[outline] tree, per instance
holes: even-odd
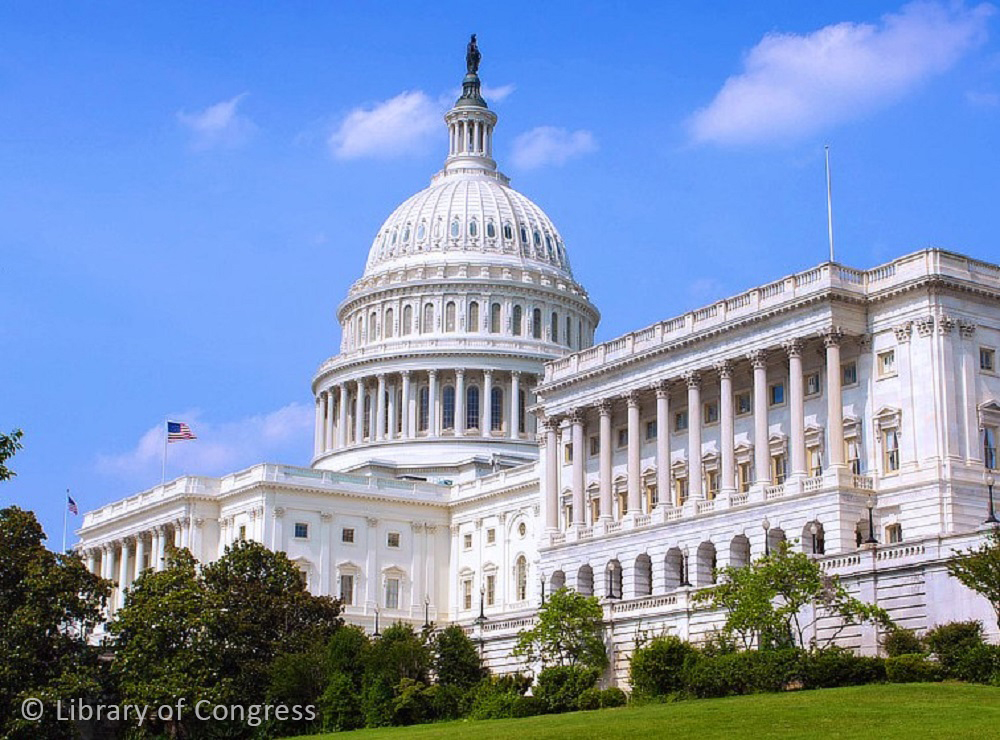
[[[102,608],[109,593],[109,584],[88,571],[78,556],[53,553],[44,546],[45,535],[33,513],[16,507],[0,509],[0,657],[0,737],[56,738],[71,736],[74,728],[68,723],[55,721],[55,700],[92,699],[101,695],[101,671],[96,648],[88,644],[89,637],[101,619]],[[27,697],[40,697],[47,705],[42,723],[24,721],[19,705]]]
[[[7,462],[18,450],[22,448],[21,439],[24,433],[19,429],[15,429],[8,435],[0,434],[0,481],[6,481],[16,476],[16,473],[7,467]]]
[[[415,684],[427,685],[431,661],[431,653],[429,647],[410,625],[399,623],[386,627],[380,638],[372,641],[366,655],[363,683],[362,702],[366,723],[370,727],[388,726],[397,723],[397,700],[405,689],[408,698],[419,688]]]
[[[513,653],[530,663],[539,660],[544,667],[549,665],[590,667],[602,670],[607,666],[608,661],[603,634],[603,610],[596,597],[585,596],[565,587],[554,591],[539,611],[536,624],[532,629],[520,631]]]
[[[461,627],[453,624],[438,632],[434,639],[434,666],[438,684],[444,686],[456,686],[465,690],[480,682],[488,673],[481,661],[476,646]]]
[[[972,548],[959,554],[948,563],[947,568],[949,573],[967,587],[981,594],[990,602],[996,614],[999,627],[1000,625],[1000,527],[994,527],[985,540],[978,548]]]
[[[790,542],[783,542],[768,555],[744,567],[725,567],[720,573],[720,584],[696,593],[693,599],[727,611],[727,618],[724,630],[742,641],[745,649],[755,644],[759,647],[805,646],[805,633],[824,617],[837,617],[840,626],[828,636],[828,644],[848,625],[869,621],[888,627],[893,624],[884,610],[851,597],[835,576],[828,576],[818,562],[804,553],[792,551]],[[806,606],[813,606],[810,621],[804,621]]]

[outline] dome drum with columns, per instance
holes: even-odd
[[[548,216],[529,199],[512,189],[493,158],[493,133],[497,118],[482,99],[478,75],[472,68],[463,82],[463,95],[445,117],[449,133],[449,149],[444,169],[432,178],[431,186],[404,201],[387,219],[373,241],[363,276],[355,283],[337,313],[342,329],[341,353],[323,363],[312,383],[317,407],[313,467],[456,479],[537,459],[535,420],[528,411],[545,361],[591,346],[599,315],[583,288],[574,280],[562,237]]]

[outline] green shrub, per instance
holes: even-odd
[[[991,645],[983,643],[969,648],[959,653],[951,670],[951,675],[962,681],[987,684],[1000,682],[1000,646]]]
[[[635,650],[631,659],[630,676],[633,690],[641,696],[649,697],[660,696],[680,691],[683,687],[685,669],[689,664],[698,659],[699,651],[692,645],[674,636],[657,637],[647,645]]]
[[[889,630],[883,638],[882,645],[889,657],[896,657],[902,655],[909,655],[923,653],[924,649],[923,642],[912,630],[896,627]]]
[[[755,693],[782,691],[790,685],[801,681],[803,656],[802,651],[795,649],[748,651],[709,658],[704,657],[690,663],[685,671],[685,691],[699,698],[706,698]]]
[[[518,718],[534,716],[545,713],[545,706],[537,697],[524,695],[515,697],[511,706],[511,717]]]
[[[600,708],[611,708],[624,706],[628,703],[628,698],[624,691],[616,687],[609,687],[602,691],[600,697]]]
[[[327,688],[320,699],[319,706],[324,730],[343,731],[353,730],[363,727],[365,722],[360,699],[351,677],[341,673],[332,673],[329,677]]]
[[[601,702],[602,690],[596,687],[592,687],[587,689],[580,694],[577,704],[577,708],[584,711],[595,710],[601,708]]]
[[[881,658],[860,656],[847,649],[837,648],[829,648],[802,655],[800,677],[803,688],[809,689],[861,685],[886,681],[885,663]]]
[[[953,622],[942,625],[927,632],[923,640],[948,675],[952,675],[962,656],[966,651],[984,644],[982,624],[976,620],[965,622]]]
[[[551,666],[542,670],[538,677],[534,694],[545,706],[547,711],[554,713],[576,710],[581,694],[588,689],[594,687],[599,676],[599,671],[595,668],[579,666]]]
[[[408,678],[403,678],[395,688],[392,706],[392,718],[393,724],[402,726],[422,723],[432,720],[432,697],[428,692],[428,686],[422,682]]]
[[[887,678],[890,682],[897,683],[924,682],[933,682],[942,680],[943,674],[941,667],[935,662],[930,660],[923,654],[911,654],[891,657],[885,660],[885,666]]]
[[[499,719],[515,717],[515,711],[527,711],[528,704],[518,701],[531,685],[532,681],[530,677],[519,674],[511,674],[503,676],[487,678],[471,689],[465,700],[469,706],[468,715],[471,719]]]
[[[461,718],[467,713],[469,696],[469,691],[453,685],[434,684],[426,689],[425,693],[429,702],[432,716],[436,720],[448,720]]]

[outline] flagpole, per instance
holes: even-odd
[[[67,524],[68,520],[69,496],[70,489],[67,487],[66,492],[67,499],[64,503],[64,520],[63,525],[62,548],[61,552],[64,554],[66,550]]]
[[[826,177],[827,193],[828,228],[829,246],[829,256],[830,262],[834,262],[834,243],[832,213],[832,194],[830,164],[830,147],[826,144],[825,149]]]
[[[165,418],[162,429],[163,433],[163,450],[161,470],[161,485],[165,484],[165,471],[167,452],[167,448],[169,435],[168,430],[169,424],[169,420]]]

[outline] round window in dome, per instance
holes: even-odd
[[[460,226],[457,219],[452,222],[451,227],[451,236],[457,238],[460,232]]]
[[[478,234],[478,225],[476,221],[472,220],[469,224],[469,235],[472,237],[476,237]]]

